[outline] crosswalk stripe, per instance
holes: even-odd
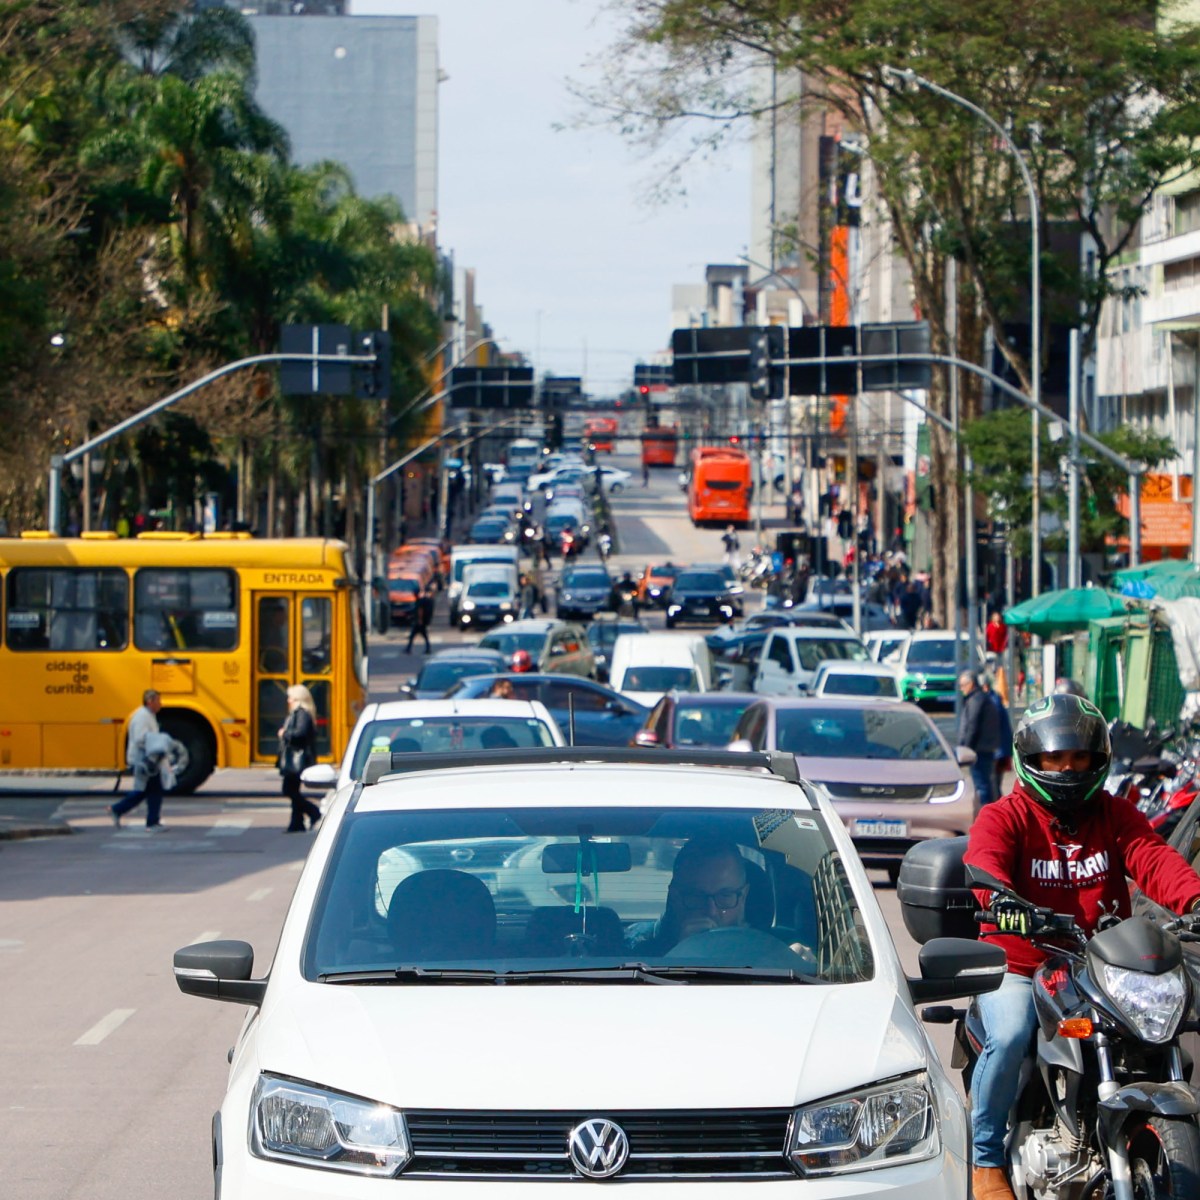
[[[213,827],[207,831],[207,836],[214,837],[227,837],[238,836],[251,827],[253,821],[249,818],[231,818],[223,817],[218,819]]]
[[[247,897],[247,902],[256,902],[263,899],[272,892],[273,888],[269,887],[262,887],[250,893]]]

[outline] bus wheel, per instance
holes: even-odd
[[[186,767],[180,772],[175,786],[170,792],[174,795],[190,795],[212,774],[215,763],[215,748],[211,732],[203,723],[193,717],[181,714],[163,713],[159,718],[160,729],[185,745],[188,757]]]

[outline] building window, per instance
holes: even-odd
[[[1200,229],[1200,189],[1177,195],[1174,202],[1174,235],[1179,236]]]

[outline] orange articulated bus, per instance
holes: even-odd
[[[674,467],[676,459],[678,436],[675,426],[669,427],[656,426],[647,428],[641,435],[642,453],[642,466],[647,467],[663,466]]]
[[[724,447],[705,447],[692,450],[688,494],[689,517],[696,526],[707,523],[745,525],[749,524],[752,485],[750,457],[746,452]]]
[[[614,417],[595,417],[585,420],[583,436],[585,440],[592,445],[597,452],[613,453],[615,440],[618,432],[618,420]]]
[[[289,685],[302,683],[312,692],[317,711],[318,758],[337,764],[366,700],[366,666],[360,598],[344,542],[318,539],[257,539],[245,534],[192,535],[151,532],[130,540],[99,532],[72,539],[37,535],[0,540],[0,594],[4,598],[0,661],[0,770],[118,771],[124,768],[126,721],[148,688],[161,693],[160,728],[183,743],[189,756],[174,791],[193,791],[217,768],[275,764]]]

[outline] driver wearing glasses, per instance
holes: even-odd
[[[634,942],[632,949],[650,955],[665,954],[685,938],[713,929],[744,926],[746,922],[745,908],[749,885],[744,858],[733,843],[707,838],[695,838],[682,848],[676,858],[664,913],[649,937]]]

